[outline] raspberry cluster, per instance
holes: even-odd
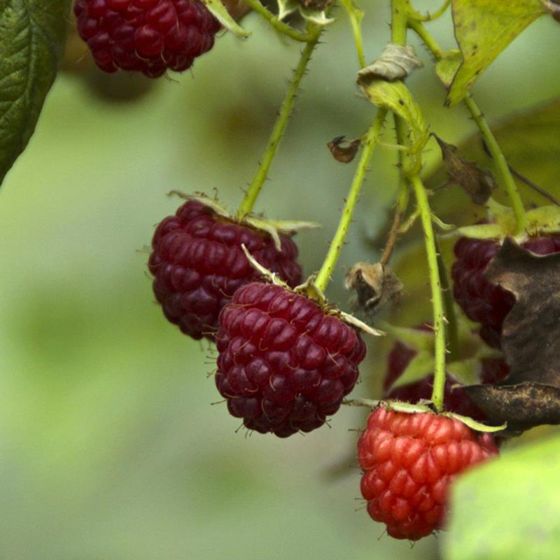
[[[458,420],[429,413],[408,414],[377,408],[369,416],[366,428],[358,442],[358,456],[363,475],[361,482],[361,491],[368,504],[368,512],[374,520],[386,524],[388,534],[397,539],[417,540],[441,528],[445,518],[449,488],[455,477],[467,469],[496,455],[498,451],[491,435],[476,433]]]
[[[179,326],[184,333],[195,339],[212,338],[217,328],[219,313],[240,286],[259,278],[259,274],[248,261],[242,249],[242,243],[254,258],[265,267],[275,273],[292,287],[302,281],[301,268],[297,261],[298,249],[288,235],[280,235],[281,249],[277,249],[271,236],[267,233],[219,215],[210,207],[197,200],[189,200],[178,209],[175,215],[165,218],[158,226],[153,237],[149,268],[154,277],[153,288],[156,297],[169,321]]]
[[[455,299],[469,318],[481,324],[480,335],[491,347],[500,348],[500,344],[503,322],[515,302],[514,296],[499,286],[488,281],[485,276],[485,272],[489,264],[499,251],[500,245],[498,241],[462,238],[457,241],[454,250],[456,259],[452,267],[453,289]],[[530,238],[520,246],[538,255],[546,255],[560,252],[560,234],[546,236]]]
[[[238,289],[220,315],[216,340],[219,353],[216,383],[218,390],[227,401],[228,409],[233,416],[242,418],[246,428],[263,433],[271,432],[280,437],[287,437],[299,431],[309,432],[323,425],[327,417],[338,410],[344,397],[352,390],[358,378],[358,364],[363,360],[366,350],[364,342],[356,331],[337,317],[329,314],[311,299],[280,286],[261,283],[249,283]]]
[[[189,69],[195,58],[210,50],[214,43],[214,37],[221,25],[199,0],[76,0],[74,7],[79,35],[88,44],[98,68],[110,73],[115,72],[119,69],[130,71],[139,71],[151,78],[160,77],[167,69],[179,72]]]

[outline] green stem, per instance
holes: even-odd
[[[433,12],[429,12],[425,15],[420,14],[415,11],[411,12],[411,19],[418,21],[432,21],[437,19],[441,17],[447,10],[451,4],[451,0],[444,0],[443,4],[440,8]]]
[[[525,230],[527,222],[524,205],[515,180],[502,151],[483,114],[473,98],[472,94],[467,93],[464,102],[479,130],[494,161],[499,179],[501,184],[505,189],[507,193],[515,216],[517,233],[519,233]],[[435,40],[427,30],[423,24],[417,21],[412,21],[408,24],[416,33],[433,55],[436,60],[440,60],[443,56],[443,52]]]
[[[279,20],[278,17],[261,4],[260,0],[243,0],[251,9],[262,17],[273,27],[280,33],[300,42],[310,42],[313,36],[309,33],[304,33]]]
[[[351,24],[358,61],[360,68],[364,68],[367,64],[364,51],[361,25],[361,21],[363,17],[363,13],[355,7],[352,0],[340,0],[347,14]]]
[[[407,27],[410,9],[410,4],[409,0],[391,0],[391,30],[392,42],[401,45],[406,45]]]
[[[437,411],[443,410],[444,398],[446,349],[445,316],[436,242],[432,221],[432,215],[426,190],[419,176],[415,175],[409,179],[413,187],[422,223],[428,264],[432,300],[433,316],[433,327],[435,343],[434,355],[435,359],[433,391],[431,399]]]
[[[513,176],[511,173],[506,159],[482,112],[469,92],[463,101],[470,112],[482,135],[495,164],[498,176],[508,195],[514,214],[516,222],[516,233],[521,233],[526,229],[527,221],[524,205]]]
[[[454,299],[447,269],[440,252],[438,243],[436,237],[436,251],[438,262],[438,267],[443,295],[445,315],[447,326],[447,339],[448,345],[449,361],[454,361],[460,356],[458,322],[455,307]]]
[[[380,108],[372,125],[368,131],[363,144],[361,156],[343,209],[341,218],[324,261],[317,275],[315,282],[315,286],[323,293],[326,289],[342,250],[352,218],[353,212],[357,203],[365,177],[381,132],[387,111]]]
[[[256,173],[246,192],[245,196],[238,209],[238,216],[240,219],[252,211],[261,190],[268,176],[269,171],[277,151],[280,142],[285,132],[288,122],[293,110],[298,90],[309,63],[313,52],[319,40],[321,31],[316,29],[312,39],[305,46],[303,50],[282,104],[275,124]]]
[[[420,21],[414,20],[409,20],[409,26],[418,36],[424,44],[432,54],[437,61],[443,58],[444,53],[437,43],[433,37],[428,31],[424,25]]]

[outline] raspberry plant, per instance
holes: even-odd
[[[428,14],[420,13],[410,0],[391,0],[391,32],[385,49],[370,64],[362,36],[363,11],[351,0],[336,2],[278,1],[278,5],[247,0],[245,7],[213,0],[75,0],[76,26],[101,72],[139,72],[152,79],[187,70],[200,55],[210,52],[225,32],[245,39],[251,34],[240,21],[250,10],[267,22],[271,31],[302,45],[300,56],[256,171],[235,211],[226,210],[217,199],[189,191],[175,216],[164,218],[154,233],[149,268],[154,278],[154,293],[166,317],[192,339],[206,338],[217,347],[215,383],[231,415],[242,420],[246,429],[283,438],[321,428],[343,403],[373,409],[358,443],[358,459],[363,472],[361,491],[372,519],[385,523],[392,538],[416,540],[451,526],[445,542],[450,558],[476,558],[457,555],[453,543],[460,542],[472,519],[465,519],[462,496],[470,481],[500,468],[503,458],[460,483],[456,501],[449,498],[465,470],[498,455],[497,437],[504,440],[538,424],[560,424],[560,370],[553,352],[548,351],[545,364],[525,325],[535,326],[543,297],[550,298],[555,313],[558,283],[555,270],[560,234],[560,205],[548,191],[513,170],[472,91],[478,77],[521,32],[542,15],[558,19],[558,2],[537,0],[448,0]],[[340,216],[321,267],[304,280],[293,234],[314,224],[274,219],[254,212],[293,113],[296,98],[312,58],[331,22],[340,16],[349,19],[357,61],[357,86],[372,106],[372,120],[359,137],[345,144],[341,137],[329,142],[332,154],[343,163],[358,159]],[[0,178],[4,177],[31,136],[61,58],[70,3],[63,0],[0,3],[0,78],[4,86],[0,98]],[[325,294],[344,247],[374,152],[383,147],[399,167],[393,216],[378,264],[369,253],[353,268],[348,285],[355,289],[363,312],[360,319],[330,302]],[[446,90],[446,106],[463,104],[478,129],[480,140],[492,160],[493,175],[437,136],[406,80],[423,66],[408,38],[414,33],[432,57],[435,71]],[[390,308],[398,288],[399,251],[413,231],[422,238],[432,316],[422,329],[395,325]],[[426,186],[427,151],[439,143],[450,180],[467,191],[478,208],[476,219],[458,226],[445,223],[436,210],[439,192]],[[344,400],[355,387],[366,350],[364,339],[384,334],[395,338],[383,395],[368,394],[373,384],[363,383],[366,396]],[[443,50],[430,32],[430,24],[451,10],[457,49]],[[521,181],[552,203],[531,208],[520,192]],[[557,334],[552,322],[543,331],[544,345],[550,350]],[[455,244],[455,260],[447,258],[444,246],[451,238]],[[366,364],[361,379],[371,377]],[[523,414],[516,412],[516,403],[523,403]]]

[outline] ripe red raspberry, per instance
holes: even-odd
[[[465,313],[471,320],[481,323],[480,336],[491,346],[499,349],[503,322],[515,302],[514,296],[499,286],[488,281],[484,274],[490,262],[495,256],[501,247],[497,241],[462,238],[457,241],[455,249],[456,260],[452,268],[452,276],[454,284],[454,297]],[[532,238],[521,244],[522,247],[538,255],[547,255],[560,251],[560,234]]]
[[[199,0],[76,0],[74,7],[79,35],[88,45],[99,68],[110,73],[115,72],[119,69],[130,71],[139,71],[152,78],[160,77],[168,69],[180,72],[189,69],[194,59],[212,48],[215,36],[221,25]]]
[[[216,385],[222,396],[226,398],[229,411],[233,416],[242,418],[246,428],[263,433],[271,432],[280,437],[287,437],[299,431],[309,432],[324,424],[327,416],[334,414],[340,406],[343,398],[353,389],[358,377],[358,364],[363,360],[366,350],[364,342],[356,331],[334,315],[329,314],[311,299],[280,286],[261,283],[250,283],[239,289],[220,315],[218,332],[216,338],[219,353]]]
[[[386,523],[389,535],[395,538],[417,540],[442,527],[447,507],[448,490],[456,475],[498,453],[492,435],[474,432],[458,420],[430,413],[405,414],[377,407],[369,416],[367,426],[358,443],[358,456],[363,475],[361,482],[361,493],[368,503],[368,512],[375,521]]]
[[[165,218],[156,229],[152,243],[153,248],[149,261],[149,268],[154,277],[153,287],[156,298],[162,306],[165,315],[170,322],[177,324],[184,333],[195,339],[206,337],[211,339],[217,328],[219,313],[239,287],[260,277],[259,273],[251,266],[242,250],[242,243],[260,264],[278,275],[291,286],[300,284],[302,276],[301,269],[297,261],[298,250],[294,242],[286,235],[281,235],[281,251],[277,249],[272,238],[269,234],[219,215],[210,207],[197,200],[189,200],[177,210],[176,215]]]
[[[428,375],[420,380],[391,389],[391,387],[404,372],[409,363],[416,356],[416,351],[401,342],[397,341],[388,355],[387,370],[383,385],[383,399],[398,400],[415,404],[422,400],[427,400],[431,398],[434,376]],[[480,421],[487,420],[486,415],[471,400],[457,379],[448,374],[446,378],[444,389],[444,404],[445,410],[473,418]],[[501,358],[481,359],[481,383],[496,383],[506,377],[509,372],[508,366]]]

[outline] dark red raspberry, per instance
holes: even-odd
[[[499,286],[488,281],[484,275],[487,267],[499,250],[500,246],[497,241],[462,238],[457,241],[455,248],[456,260],[452,268],[452,274],[454,285],[453,289],[455,299],[469,318],[481,324],[480,336],[492,347],[499,348],[503,322],[515,302],[514,296]],[[530,238],[520,246],[538,255],[547,255],[560,251],[560,234]]]
[[[311,299],[280,286],[261,283],[251,283],[240,288],[220,315],[218,332],[216,338],[219,353],[216,385],[222,396],[226,398],[229,411],[233,416],[242,418],[246,428],[263,433],[271,432],[280,437],[287,437],[299,431],[309,432],[323,425],[327,416],[334,414],[340,406],[343,398],[353,389],[358,377],[358,364],[363,360],[366,350],[364,342],[356,331],[337,317],[329,314]]]
[[[415,404],[422,400],[429,400],[431,397],[434,375],[428,375],[420,380],[397,387],[391,390],[391,387],[404,372],[409,363],[416,356],[416,351],[401,342],[397,341],[388,355],[387,372],[383,383],[384,399],[398,400]],[[472,402],[457,379],[447,374],[444,390],[444,410],[473,418],[480,421],[487,420],[486,415]],[[481,383],[496,383],[506,377],[509,371],[506,363],[501,359],[483,359],[481,363]]]
[[[368,512],[374,520],[386,524],[388,534],[395,538],[417,540],[442,527],[446,512],[449,487],[455,476],[476,464],[498,454],[492,435],[474,432],[458,420],[429,413],[406,414],[378,408],[369,415],[367,427],[358,441],[358,456],[363,475],[361,482],[361,493],[368,503]]]
[[[292,287],[299,284],[302,278],[301,269],[297,261],[298,251],[294,242],[286,235],[281,235],[281,251],[277,249],[272,238],[269,234],[218,215],[212,208],[197,200],[189,200],[177,210],[176,215],[165,218],[156,229],[152,244],[153,250],[149,260],[149,268],[154,277],[153,290],[169,321],[178,325],[183,332],[195,339],[206,337],[211,339],[217,328],[219,313],[239,287],[260,277],[259,273],[251,266],[242,250],[242,243],[260,264],[277,274]]]
[[[199,0],[76,0],[74,7],[79,35],[88,45],[99,68],[110,73],[118,70],[139,71],[152,78],[161,76],[168,69],[179,72],[186,70],[191,67],[194,59],[212,48],[215,36],[221,25]]]

